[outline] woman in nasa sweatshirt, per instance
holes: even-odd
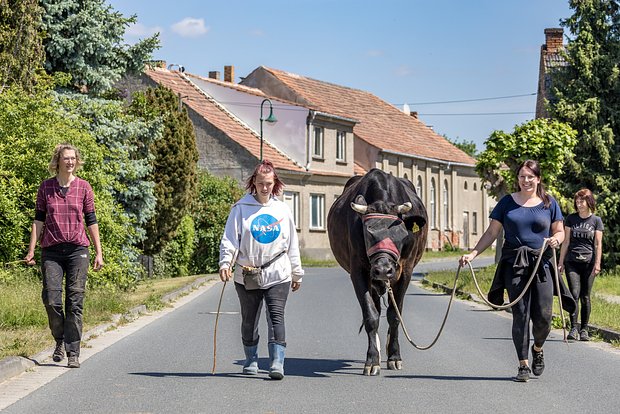
[[[252,176],[247,180],[246,187],[249,193],[232,206],[220,245],[219,273],[222,281],[227,281],[233,278],[240,303],[242,319],[241,333],[246,359],[242,373],[253,375],[258,373],[258,326],[263,299],[266,303],[269,332],[268,346],[270,363],[269,376],[273,379],[282,379],[284,375],[283,367],[286,347],[285,335],[284,312],[289,290],[296,291],[300,288],[304,272],[301,265],[297,233],[293,217],[289,207],[275,196],[281,193],[284,185],[279,179],[271,162],[264,160],[256,167]]]

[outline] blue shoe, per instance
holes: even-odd
[[[253,346],[244,346],[244,350],[246,358],[243,368],[243,374],[252,375],[256,375],[258,372],[258,357],[257,352],[258,344]]]
[[[283,379],[284,375],[284,369],[285,349],[286,349],[284,345],[273,343],[269,343],[268,346],[269,351],[270,367],[269,377],[275,380],[279,380]]]

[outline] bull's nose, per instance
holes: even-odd
[[[379,258],[373,265],[371,270],[371,274],[372,278],[376,280],[387,281],[393,279],[395,275],[395,267],[393,263],[389,260],[385,258]]]

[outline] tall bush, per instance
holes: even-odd
[[[192,269],[194,273],[210,273],[217,272],[219,259],[219,244],[224,231],[226,221],[233,204],[243,196],[244,191],[233,178],[219,178],[204,170],[199,170],[198,177],[197,199],[192,212],[196,230],[196,248],[192,260]]]

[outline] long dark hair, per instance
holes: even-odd
[[[272,195],[280,195],[283,189],[284,184],[279,178],[272,163],[268,160],[264,160],[256,166],[252,176],[249,177],[246,182],[246,190],[248,190],[250,194],[257,194],[255,183],[254,182],[258,173],[265,175],[266,174],[273,173],[274,181],[274,186],[272,191]]]
[[[550,208],[551,200],[545,189],[545,188],[542,182],[539,161],[529,159],[524,161],[520,164],[516,170],[517,184],[517,189],[520,190],[518,179],[519,174],[522,168],[526,167],[532,171],[536,177],[541,180],[537,186],[537,195],[543,202],[545,208]]]

